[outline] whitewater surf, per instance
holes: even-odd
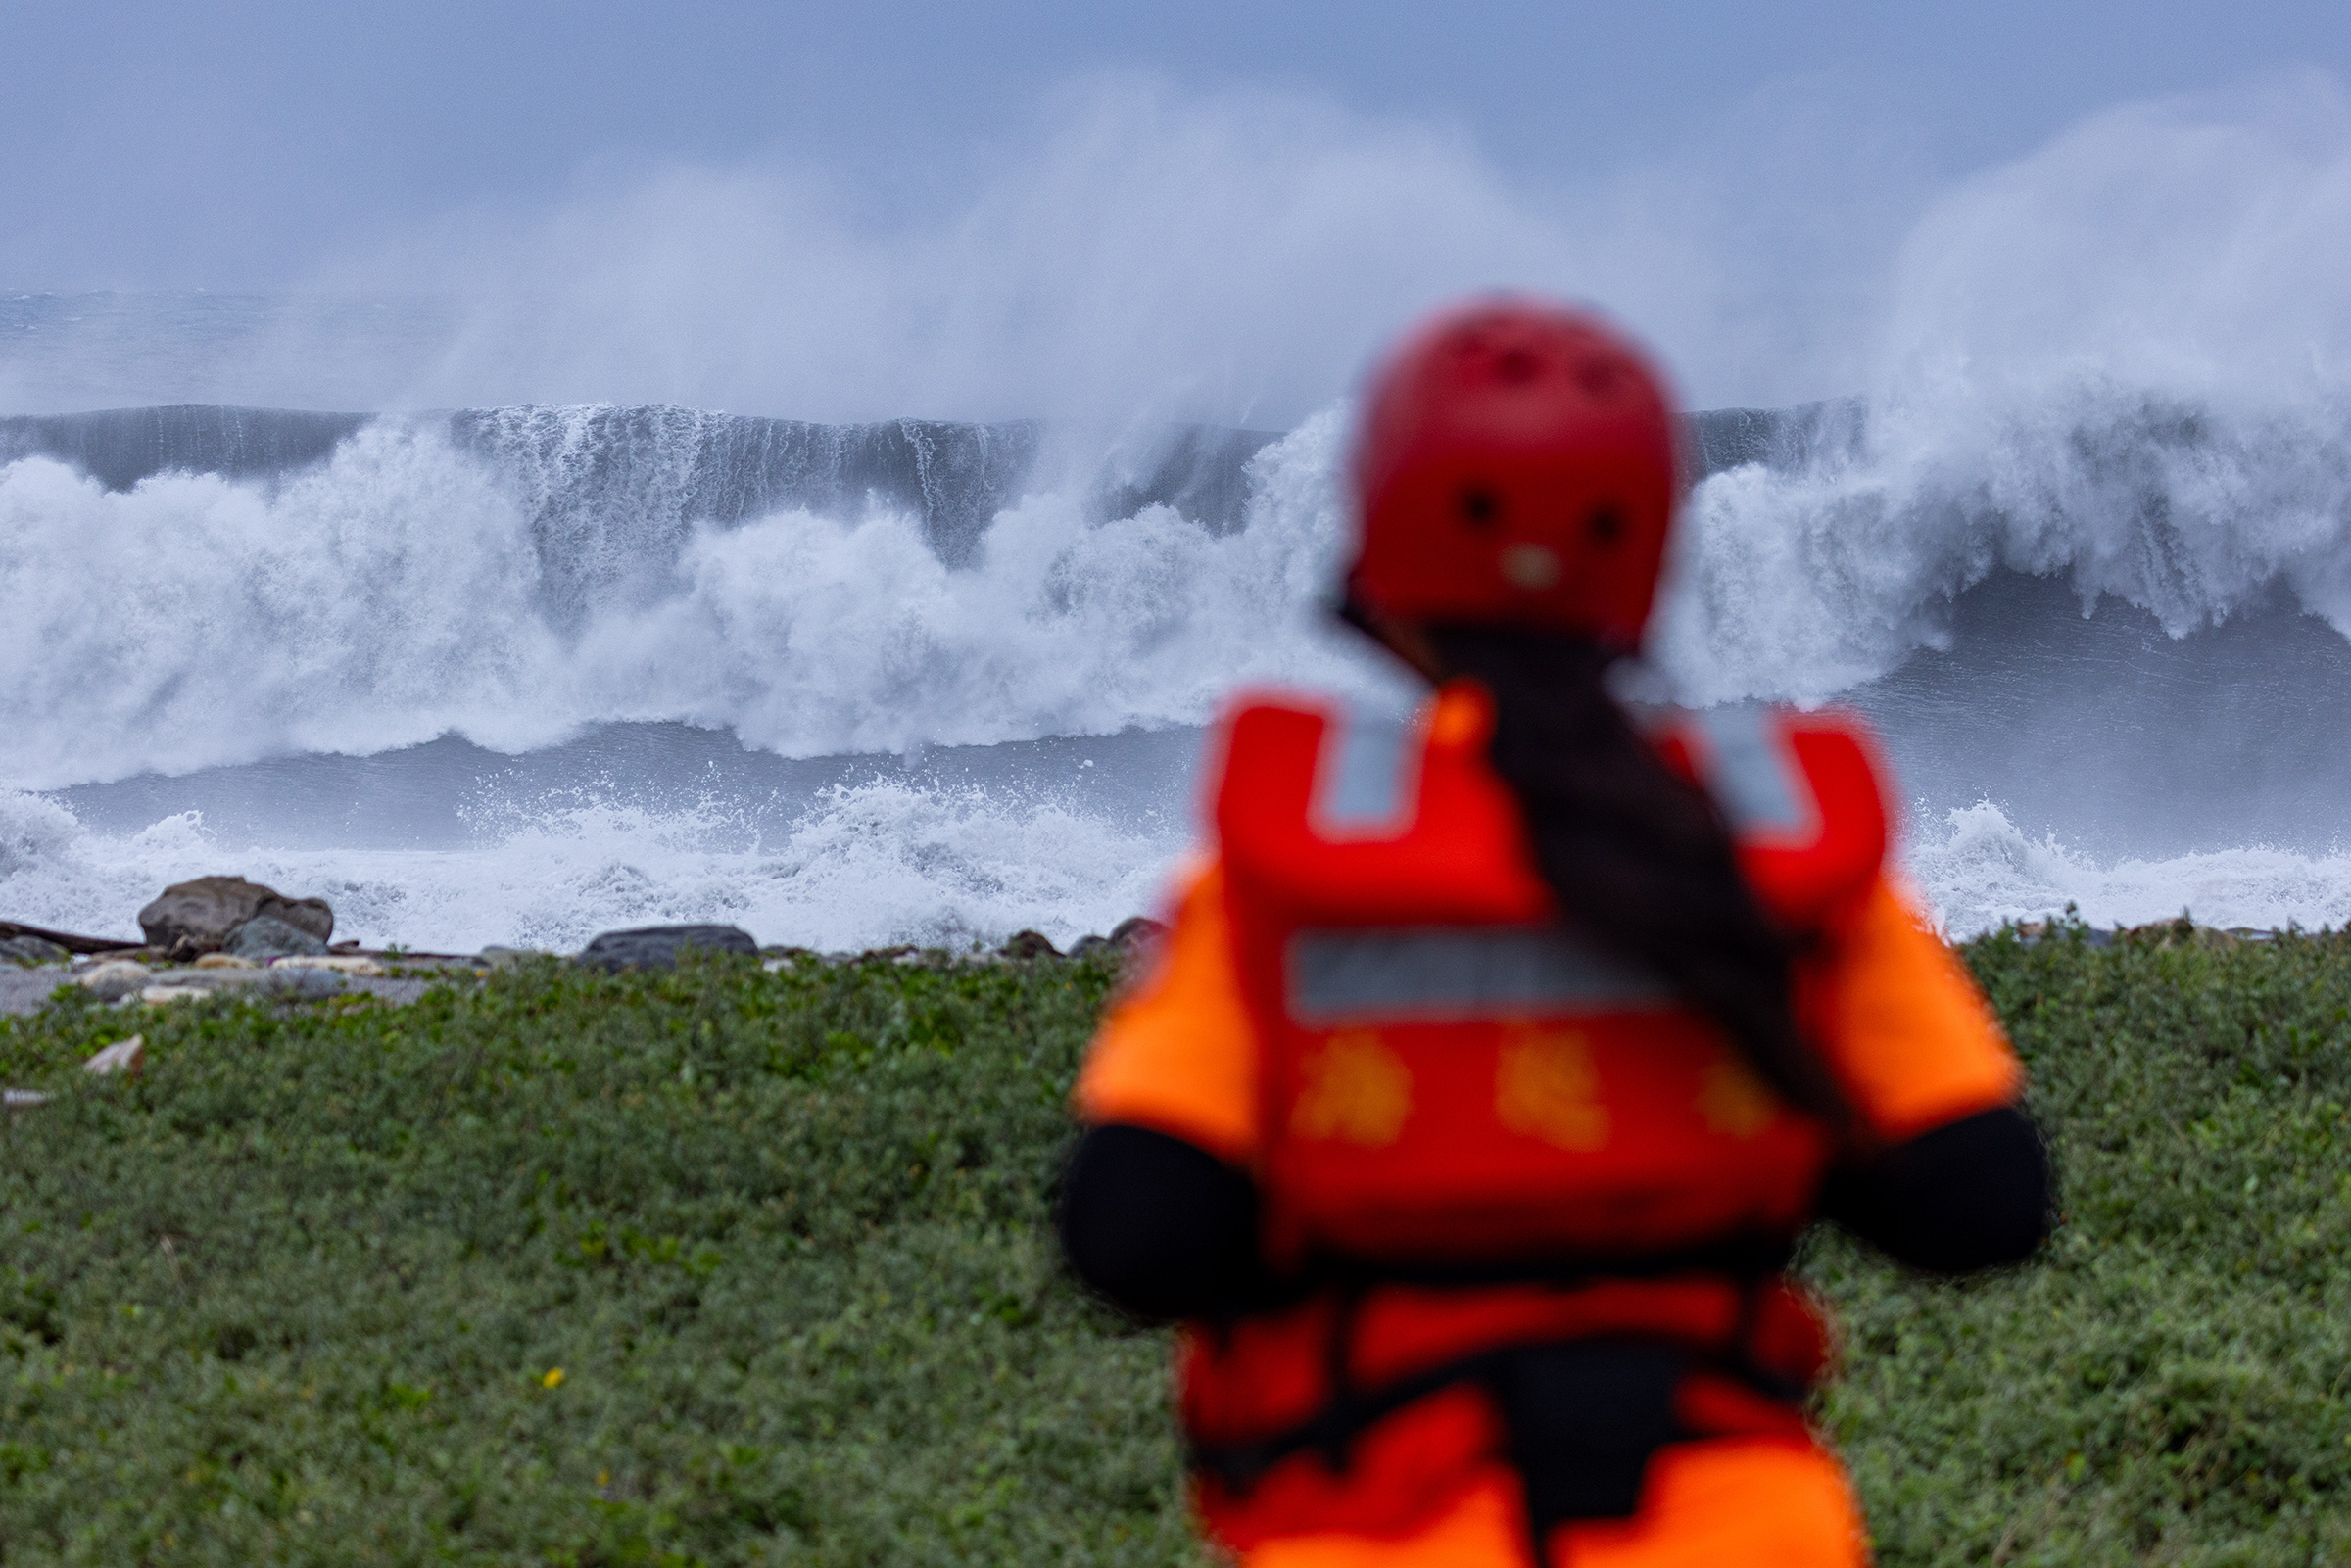
[[[1309,685],[1394,711],[1411,689],[1322,609],[1342,533],[1339,406],[1286,433],[1185,426],[1116,434],[1038,422],[816,425],[662,406],[515,407],[379,416],[191,406],[0,420],[0,891],[16,919],[116,932],[162,882],[226,868],[335,902],[344,932],[373,944],[571,946],[613,925],[725,919],[770,941],[824,947],[985,940],[1026,925],[1066,939],[1150,906],[1190,834],[1200,729],[1238,684]],[[1675,701],[1846,701],[1877,721],[1910,800],[1903,858],[1953,932],[2076,906],[2095,923],[2193,914],[2214,925],[2335,925],[2351,918],[2351,861],[2337,851],[2337,803],[2351,796],[2351,647],[2338,628],[2351,553],[2329,509],[2351,451],[2341,433],[2074,396],[1960,438],[1899,406],[1848,403],[1698,415],[1690,429],[1695,487],[1643,686]]]

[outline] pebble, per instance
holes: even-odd
[[[376,960],[357,955],[322,955],[288,956],[272,960],[268,966],[271,971],[280,972],[307,970],[328,972],[346,975],[380,976],[389,973],[386,967]]]
[[[135,1076],[142,1070],[145,1059],[145,1049],[142,1035],[135,1034],[99,1050],[82,1065],[85,1071],[97,1075],[105,1075],[120,1072]]]

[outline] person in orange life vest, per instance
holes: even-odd
[[[1866,1540],[1842,1471],[1808,1429],[1802,1405],[1825,1361],[1825,1325],[1783,1271],[1799,1231],[1823,1215],[1916,1268],[1956,1273],[2023,1260],[2046,1235],[2051,1197],[2044,1147],[2019,1106],[2021,1070],[1966,973],[1906,904],[1887,871],[1887,791],[1868,736],[1834,714],[1714,713],[1645,733],[1605,682],[1644,630],[1679,490],[1674,414],[1645,356],[1590,314],[1506,298],[1450,312],[1409,339],[1370,387],[1354,458],[1360,531],[1342,614],[1430,680],[1434,696],[1401,733],[1292,700],[1243,701],[1217,733],[1213,845],[1187,872],[1155,967],[1108,1013],[1075,1091],[1085,1130],[1066,1173],[1058,1223],[1072,1266],[1099,1294],[1145,1319],[1179,1319],[1179,1395],[1195,1508],[1208,1534],[1254,1568],[1859,1563]]]

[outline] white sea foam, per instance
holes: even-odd
[[[2199,924],[2222,927],[2323,928],[2351,925],[2351,854],[2303,855],[2265,847],[2246,847],[2161,859],[2125,858],[2103,863],[2050,839],[2034,839],[2016,828],[1997,806],[1983,803],[1952,811],[1923,833],[1907,854],[1908,869],[1948,934],[1962,936],[2062,913],[2070,904],[2092,927],[2132,926],[2189,913]]]
[[[0,468],[0,783],[47,785],[150,769],[168,773],[278,753],[390,749],[457,728],[513,746],[559,736],[577,707],[563,692],[564,651],[533,609],[536,562],[514,508],[444,444],[392,426],[371,427],[344,445],[328,467],[270,486],[169,473],[117,495],[44,457]]]
[[[328,849],[241,851],[225,858],[194,812],[173,816],[130,835],[89,833],[62,807],[34,796],[0,790],[0,901],[21,922],[136,938],[136,911],[168,881],[234,869],[294,896],[325,896],[338,913],[337,936],[434,951],[471,951],[492,943],[574,950],[598,930],[650,924],[719,922],[743,926],[763,942],[857,949],[905,941],[959,946],[1032,927],[1063,943],[1155,907],[1180,838],[1166,825],[1120,826],[1054,802],[975,790],[928,790],[889,782],[831,792],[787,832],[762,838],[718,810],[666,815],[591,805],[553,811],[483,848],[440,851]]]
[[[31,788],[317,751],[370,753],[456,733],[499,750],[528,750],[599,721],[678,720],[735,729],[750,743],[799,757],[1201,722],[1237,681],[1297,680],[1377,694],[1384,674],[1317,609],[1342,541],[1333,463],[1343,414],[1333,409],[1258,454],[1246,528],[1217,537],[1161,505],[1100,525],[1078,494],[1038,494],[998,515],[972,566],[950,570],[929,549],[916,519],[882,508],[842,518],[792,511],[691,534],[680,556],[647,553],[634,580],[571,631],[558,630],[538,593],[539,557],[522,503],[480,459],[456,451],[435,428],[385,422],[362,430],[322,467],[271,486],[168,472],[115,494],[43,457],[0,467],[0,783]]]
[[[928,549],[910,518],[886,513],[847,523],[795,513],[695,536],[679,568],[680,592],[653,610],[599,617],[580,641],[575,667],[591,673],[613,717],[673,718],[732,727],[750,742],[790,754],[888,750],[1204,722],[1236,682],[1305,681],[1368,692],[1380,684],[1376,667],[1326,626],[1316,608],[1342,543],[1331,473],[1340,417],[1334,410],[1260,453],[1247,527],[1217,538],[1163,505],[1094,527],[1069,495],[1036,496],[997,516],[973,568],[950,571]]]
[[[720,808],[667,815],[592,804],[551,811],[480,848],[432,851],[333,849],[236,853],[238,871],[294,894],[326,896],[338,913],[338,935],[429,950],[468,951],[494,943],[574,950],[598,930],[638,925],[712,921],[741,925],[764,942],[855,949],[906,941],[961,947],[1030,926],[1062,942],[1159,907],[1186,833],[1179,822],[1127,823],[1009,791],[943,791],[888,782],[831,791],[786,832],[760,837]],[[1928,827],[1904,858],[1943,929],[1956,938],[2075,908],[2093,927],[2135,925],[2188,913],[2204,925],[2318,928],[2351,924],[2351,854],[2304,855],[2256,846],[2170,858],[2103,861],[2019,831],[1996,806],[1979,803]],[[135,913],[166,881],[222,871],[224,857],[192,812],[121,836],[86,832],[63,806],[22,793],[0,792],[0,894],[15,920],[135,937]]]
[[[2351,281],[2329,261],[2351,243],[2351,103],[2333,81],[2311,76],[2241,94],[2159,101],[2098,116],[2033,156],[1956,188],[1925,214],[1899,261],[1864,432],[1789,470],[1751,466],[1714,477],[1694,496],[1658,638],[1662,656],[1698,701],[1775,695],[1816,700],[1943,641],[1951,599],[1997,568],[2069,578],[2087,606],[2107,594],[2152,612],[2175,638],[2230,618],[2284,585],[2310,609],[2351,634]]]

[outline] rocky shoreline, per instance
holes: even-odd
[[[772,970],[790,965],[920,964],[936,967],[1094,958],[1124,961],[1159,940],[1165,927],[1148,917],[1130,917],[1106,935],[1082,935],[1065,953],[1040,932],[1024,928],[994,947],[948,948],[903,944],[862,951],[822,951],[796,946],[763,945],[738,927],[719,925],[657,926],[602,932],[575,954],[496,945],[470,955],[361,947],[357,941],[333,941],[334,913],[322,898],[294,899],[237,877],[209,877],[168,887],[138,915],[144,940],[132,943],[0,920],[0,1016],[37,1012],[63,984],[78,985],[103,1005],[152,1007],[229,994],[300,1005],[359,993],[397,1005],[414,1001],[432,985],[546,958],[614,972],[670,968],[689,950],[754,957]],[[2273,940],[2284,932],[2246,927],[2200,927],[2184,916],[2133,927],[2093,928],[2074,918],[2021,923],[2012,931],[2025,944],[2078,939],[2087,946],[2223,946]]]
[[[906,944],[858,952],[763,945],[738,927],[714,925],[646,927],[600,933],[577,954],[496,946],[471,955],[362,948],[355,941],[332,942],[334,913],[321,898],[292,899],[239,877],[212,877],[170,886],[139,913],[143,942],[107,939],[0,920],[0,1016],[37,1012],[66,983],[85,989],[97,1003],[121,1007],[156,1007],[228,994],[299,1005],[361,993],[395,1005],[415,1001],[432,985],[545,958],[614,972],[670,968],[689,950],[754,957],[771,969],[805,963],[832,965],[885,963],[946,966],[1096,957],[1124,960],[1155,942],[1165,927],[1145,916],[1130,917],[1106,935],[1083,935],[1065,954],[1044,934],[1025,928],[998,945],[961,950]]]

